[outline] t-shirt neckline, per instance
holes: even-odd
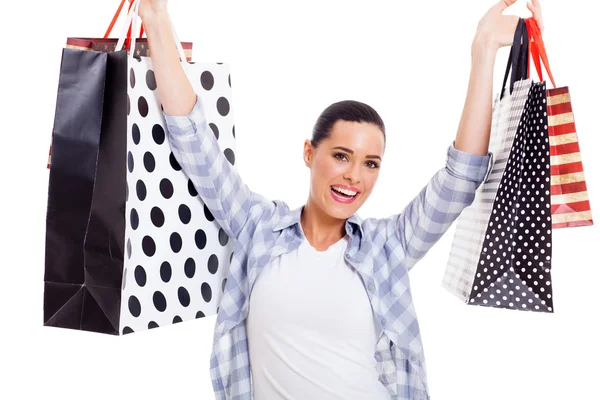
[[[324,255],[328,253],[333,252],[340,249],[342,246],[346,244],[347,240],[347,234],[345,235],[336,242],[328,247],[327,249],[322,251],[318,250],[313,246],[309,242],[305,235],[300,221],[298,223],[303,236],[303,242],[307,248],[317,255]]]

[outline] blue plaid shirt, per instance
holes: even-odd
[[[357,270],[362,279],[376,318],[382,330],[374,355],[380,380],[388,390],[391,399],[425,400],[430,398],[427,382],[424,353],[417,318],[413,304],[408,273],[449,228],[463,210],[473,202],[476,190],[490,172],[492,155],[479,156],[456,150],[453,143],[448,148],[445,168],[439,170],[401,213],[385,218],[360,218],[356,213],[346,220],[345,229],[351,240],[345,254],[345,260]],[[198,98],[193,110],[186,116],[165,116],[172,150],[176,158],[219,224],[235,242],[235,250],[217,316],[210,362],[211,380],[218,400],[244,400],[253,398],[245,319],[248,315],[249,297],[255,281],[264,266],[280,255],[295,250],[304,239],[299,224],[302,207],[291,210],[285,202],[278,200],[271,201],[250,190],[224,156],[205,118],[202,102]]]

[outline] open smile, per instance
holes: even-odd
[[[346,204],[352,203],[356,199],[360,193],[356,188],[339,185],[331,185],[330,188],[330,192],[334,200],[341,203]]]

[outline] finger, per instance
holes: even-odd
[[[537,21],[540,31],[541,34],[543,34],[545,28],[543,22],[541,18],[540,17],[539,21]]]
[[[517,0],[500,0],[490,8],[490,10],[496,10],[492,12],[501,13],[507,8],[514,4]]]
[[[544,26],[541,13],[541,9],[530,2],[527,3],[527,8],[532,12],[532,16],[538,25],[539,28],[541,33],[543,33],[544,27]],[[537,3],[537,0],[533,0],[536,1]]]
[[[539,0],[532,0],[532,4],[534,5],[537,10],[537,21],[540,28],[541,33],[543,33],[544,29],[543,17],[542,8],[541,4]]]
[[[500,0],[496,5],[496,6],[500,11],[504,11],[507,8],[514,4],[517,0]]]

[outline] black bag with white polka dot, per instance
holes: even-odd
[[[501,94],[495,98],[490,147],[495,159],[489,174],[477,191],[474,202],[459,217],[443,284],[445,288],[469,304],[526,311],[553,312],[551,277],[551,255],[552,233],[550,183],[550,155],[547,120],[546,87],[544,82],[535,83],[527,78],[527,46],[521,44],[529,43],[523,21],[519,20]],[[507,91],[505,87],[509,67],[514,70]]]

